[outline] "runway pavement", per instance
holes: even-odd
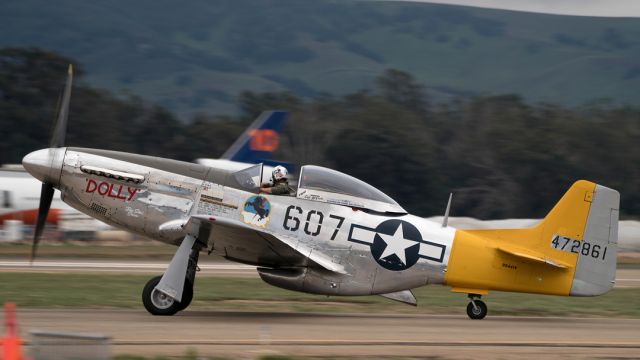
[[[83,260],[79,259],[37,260],[32,264],[25,260],[5,259],[0,259],[0,271],[29,272],[80,272],[84,273],[93,272],[158,274],[164,271],[169,261],[145,261],[123,260],[119,261],[109,260]],[[230,262],[202,262],[198,263],[200,269],[199,276],[258,277],[255,266],[244,265]],[[617,269],[615,288],[640,287],[640,269]]]
[[[318,356],[360,356],[370,358],[374,356],[408,356],[477,359],[510,358],[637,358],[640,353],[640,319],[507,317],[490,316],[482,321],[469,320],[464,316],[348,314],[186,311],[173,317],[151,316],[143,310],[21,310],[18,315],[21,331],[29,342],[28,332],[34,330],[102,334],[112,337],[113,354],[166,355],[184,355],[188,349],[195,349],[199,355],[208,356],[217,355],[235,358],[255,358],[262,354],[278,354]]]

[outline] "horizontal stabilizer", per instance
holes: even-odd
[[[537,252],[511,245],[502,244],[497,247],[498,251],[499,250],[510,255],[523,259],[539,263],[543,263],[550,266],[561,269],[565,269],[570,266],[559,261],[546,257],[542,254]]]

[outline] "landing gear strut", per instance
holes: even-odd
[[[478,320],[483,319],[487,314],[488,310],[486,304],[480,300],[481,295],[475,294],[468,294],[470,301],[467,307],[467,314],[471,319]]]
[[[187,236],[183,241],[170,264],[164,275],[152,278],[145,286],[142,293],[142,302],[147,311],[153,315],[173,315],[187,308],[193,299],[195,276],[198,269],[197,265],[200,250],[202,246],[198,243],[194,237]],[[183,291],[176,291],[174,290],[181,286]]]
[[[196,272],[200,270],[197,266],[199,255],[200,249],[199,247],[192,250],[189,257],[189,264],[187,270],[183,292],[182,300],[180,303],[181,305],[179,311],[186,309],[190,304],[193,298],[194,293],[193,291],[193,287],[195,283]]]

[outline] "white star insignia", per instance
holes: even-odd
[[[386,244],[385,249],[380,257],[381,258],[385,258],[391,255],[396,255],[405,266],[406,264],[406,256],[405,252],[407,248],[416,245],[416,241],[407,239],[404,238],[402,223],[400,223],[397,229],[393,235],[390,235],[379,233],[378,234],[383,240]]]

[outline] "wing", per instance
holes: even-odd
[[[318,249],[312,248],[300,242],[297,238],[273,233],[250,226],[240,221],[226,218],[201,215],[194,215],[189,218],[185,225],[186,230],[202,232],[209,232],[208,238],[214,243],[213,248],[215,252],[232,260],[263,266],[283,267],[292,266],[317,266],[333,272],[343,274],[347,273],[342,265],[333,262],[331,258]]]

